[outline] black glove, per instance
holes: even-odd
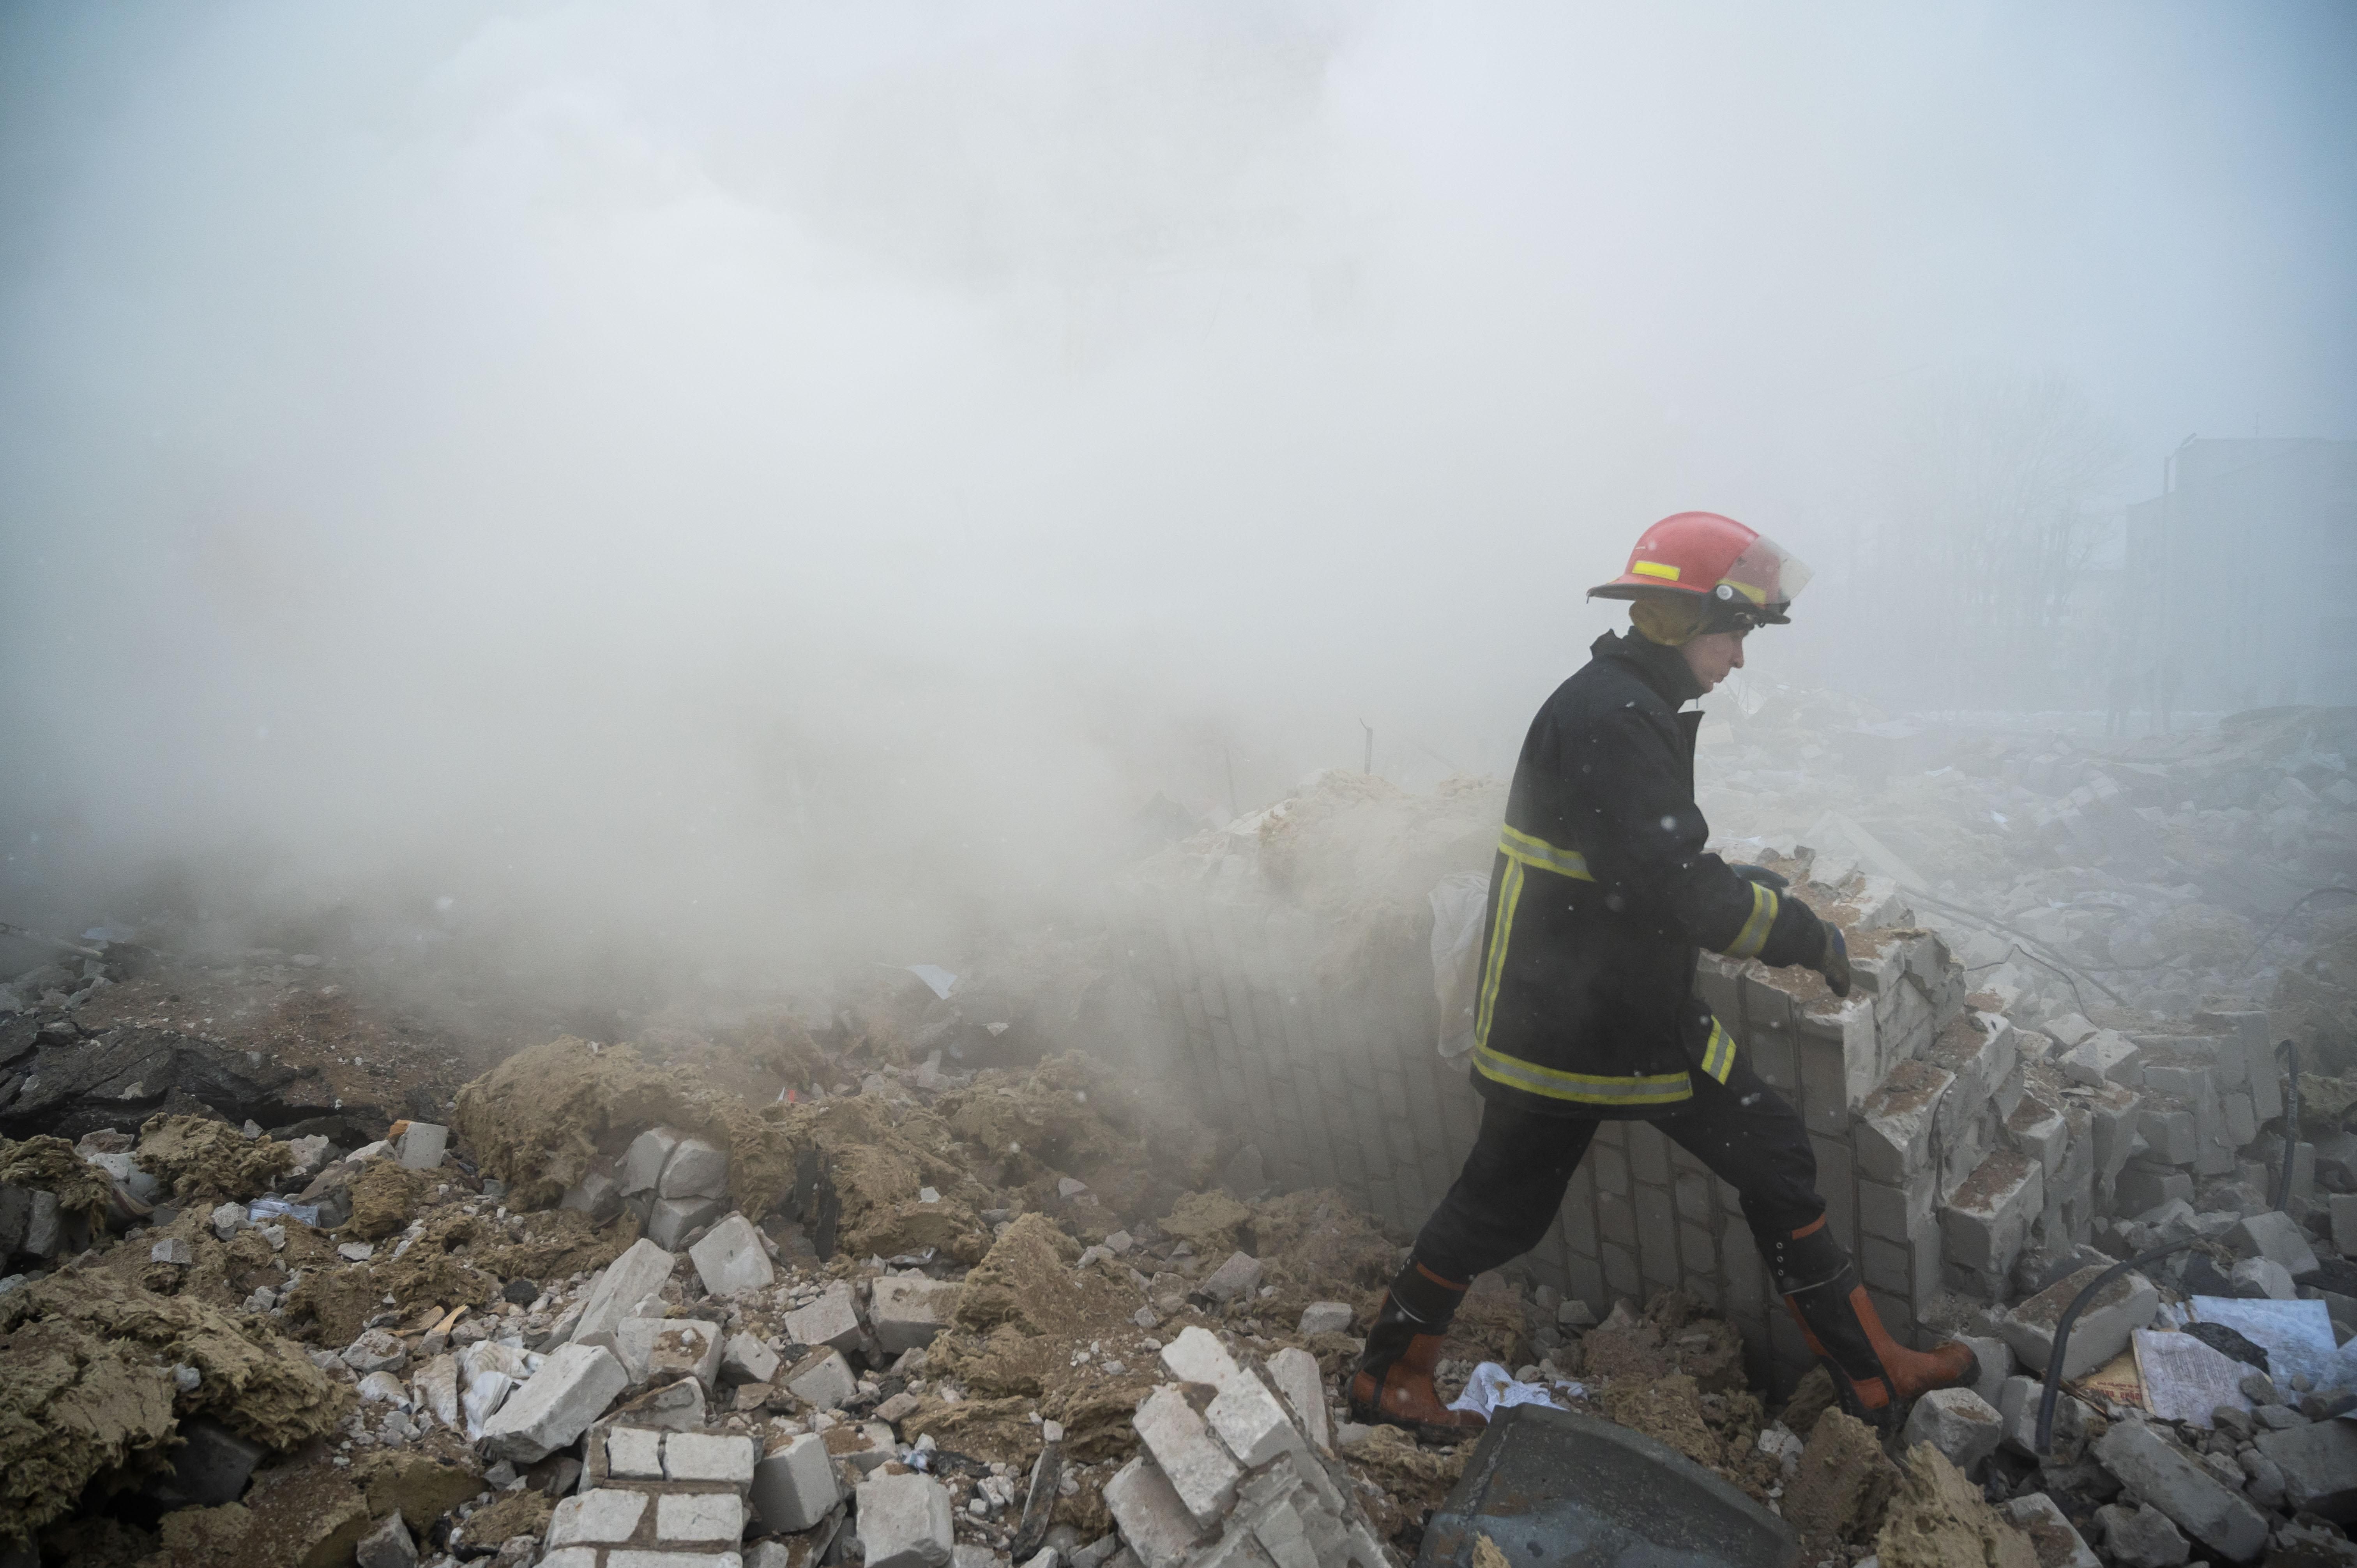
[[[1846,998],[1852,989],[1852,974],[1845,939],[1840,928],[1830,921],[1822,921],[1825,944],[1817,966],[1835,998]]]
[[[1738,877],[1779,892],[1790,886],[1788,878],[1763,866],[1746,864],[1738,864],[1730,867]]]

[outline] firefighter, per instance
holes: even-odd
[[[1884,1329],[1845,1249],[1827,1227],[1812,1151],[1799,1113],[1756,1075],[1695,989],[1698,949],[1820,972],[1836,997],[1851,989],[1846,939],[1762,867],[1732,866],[1704,849],[1708,830],[1693,795],[1693,752],[1701,714],[1678,711],[1744,665],[1745,639],[1757,626],[1784,624],[1808,569],[1765,537],[1723,515],[1688,511],[1662,520],[1641,536],[1622,575],[1589,595],[1630,601],[1631,629],[1604,637],[1539,711],[1520,754],[1493,865],[1475,1012],[1472,1081],[1485,1101],[1476,1145],[1390,1287],[1348,1391],[1352,1416],[1447,1437],[1480,1430],[1480,1416],[1446,1409],[1431,1380],[1446,1330],[1472,1278],[1533,1249],[1555,1218],[1569,1181],[1602,1119],[1647,1119],[1734,1187],[1774,1283],[1848,1410],[1887,1426],[1900,1401],[1977,1379],[1973,1351],[1953,1341],[1922,1354],[1902,1347]]]

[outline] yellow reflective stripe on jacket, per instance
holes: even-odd
[[[1510,854],[1499,885],[1497,911],[1483,974],[1477,1009],[1475,1037],[1477,1050],[1484,1047],[1490,1031],[1495,1002],[1501,986],[1508,943],[1525,875],[1523,861]]]
[[[1751,912],[1735,938],[1722,951],[1729,957],[1752,958],[1760,951],[1775,923],[1780,908],[1781,901],[1778,894],[1766,886],[1755,883],[1749,884],[1752,897]]]
[[[1736,1058],[1736,1040],[1713,1016],[1710,1037],[1703,1058],[1702,1069],[1709,1076],[1722,1084],[1727,1080]]]
[[[1473,1054],[1475,1068],[1486,1077],[1517,1089],[1555,1100],[1592,1104],[1637,1105],[1669,1103],[1691,1098],[1692,1087],[1688,1072],[1633,1077],[1615,1077],[1566,1073],[1498,1053],[1482,1043],[1477,1043]],[[1727,1056],[1731,1067],[1731,1041]]]
[[[1560,847],[1509,826],[1501,826],[1499,848],[1510,860],[1578,880],[1594,882],[1582,853]]]

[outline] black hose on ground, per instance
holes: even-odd
[[[2287,1203],[2299,1139],[2299,1056],[2295,1042],[2286,1039],[2278,1043],[2277,1051],[2289,1055],[2289,1073],[2286,1094],[2285,1131],[2282,1159],[2271,1206],[2275,1210],[2285,1210]]]
[[[2042,1459],[2050,1452],[2052,1427],[2071,1327],[2092,1299],[2111,1282],[2127,1270],[2146,1266],[2192,1245],[2198,1238],[2187,1239],[2113,1265],[2076,1295],[2057,1322],[2052,1348],[2045,1372],[2035,1434],[2034,1449]]]

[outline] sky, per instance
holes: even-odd
[[[1314,768],[1358,766],[1372,725],[1379,770],[1405,783],[1509,768],[1528,714],[1616,617],[1582,598],[1654,517],[1708,507],[1763,528],[1817,568],[1805,624],[1775,649],[1792,678],[1829,682],[1873,645],[1861,531],[1907,527],[1867,485],[1890,412],[1960,376],[2062,378],[2098,413],[2123,456],[2093,504],[2145,497],[2186,435],[2357,436],[2356,13],[2341,5],[1703,5],[882,4],[863,5],[6,5],[0,29],[0,918],[80,920],[164,895],[219,910],[369,906],[751,956],[820,950],[920,960],[1006,921],[1047,918],[1120,860],[1131,815],[1157,791],[1200,809],[1265,805]]]

